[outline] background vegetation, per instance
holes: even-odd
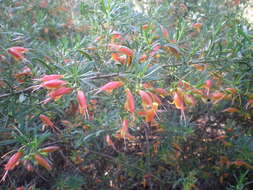
[[[214,189],[252,189],[253,167],[253,141],[252,137],[253,95],[253,37],[252,28],[241,15],[248,1],[228,0],[163,0],[152,2],[147,6],[139,6],[124,0],[75,1],[53,0],[0,0],[0,141],[1,167],[0,171],[3,177],[0,185],[1,189],[52,189],[56,190],[101,189],[148,189],[152,190],[165,189],[203,190]]]

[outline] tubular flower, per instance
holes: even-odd
[[[106,141],[108,145],[109,146],[110,146],[114,149],[116,150],[115,144],[113,142],[110,136],[108,135],[106,135]]]
[[[16,79],[17,78],[18,79],[19,78],[27,76],[32,75],[32,72],[30,68],[28,67],[24,67],[22,72],[18,73],[14,75]]]
[[[129,48],[125,46],[114,44],[108,44],[108,45],[111,49],[113,51],[119,52],[119,53],[132,57],[134,55],[134,51]]]
[[[58,146],[51,146],[47,147],[43,148],[42,147],[41,152],[44,152],[49,153],[54,152],[60,149],[60,147]]]
[[[164,96],[168,95],[168,93],[165,89],[161,88],[155,88],[154,91],[155,93],[162,97],[166,97]]]
[[[151,107],[148,107],[143,110],[144,111],[139,112],[139,114],[145,117],[145,121],[147,122],[151,122],[155,120],[154,119],[157,114],[158,107],[158,103],[157,102],[153,102]]]
[[[100,88],[95,94],[97,94],[103,91],[105,91],[109,93],[112,93],[113,90],[122,86],[123,84],[124,86],[124,83],[120,81],[114,81],[110,82],[101,87]]]
[[[64,78],[64,75],[54,74],[50,75],[44,75],[42,78],[36,79],[35,80],[43,81],[44,82],[52,80],[55,80],[59,79]]]
[[[162,103],[160,99],[157,95],[150,92],[146,92],[150,95],[151,98],[152,96],[152,101],[158,103],[158,105],[161,105]]]
[[[49,164],[47,160],[40,155],[39,154],[35,154],[37,155],[34,155],[34,159],[36,160],[38,164],[50,171],[51,169],[52,171],[52,166]]]
[[[43,124],[43,128],[41,129],[45,129],[44,128],[49,126],[54,130],[60,131],[54,124],[46,115],[40,114],[39,118],[40,118]]]
[[[125,90],[126,94],[127,98],[126,96],[125,108],[127,111],[133,114],[134,114],[135,110],[134,96],[133,95],[129,89],[127,89]]]
[[[66,85],[66,82],[62,80],[54,79],[56,80],[52,80],[46,81],[39,85],[40,86],[48,89],[52,89],[59,88],[64,85]]]
[[[210,90],[213,84],[212,80],[206,80],[204,86],[204,87],[207,91],[207,96],[209,96]]]
[[[143,106],[146,107],[148,105],[152,105],[152,101],[153,103],[152,98],[153,97],[149,97],[151,96],[146,92],[142,90],[139,90],[139,94],[141,97]]]
[[[126,64],[127,62],[127,61],[126,57],[122,57],[119,53],[112,53],[112,59],[117,62],[120,62],[122,64]]]
[[[227,112],[232,113],[238,112],[240,111],[236,108],[231,107],[224,109],[223,112]]]
[[[89,115],[88,112],[88,108],[87,101],[85,95],[83,91],[78,90],[77,93],[77,102],[78,100],[80,114],[86,118],[87,117],[88,119]]]
[[[4,168],[6,171],[13,170],[20,159],[23,155],[23,152],[18,152],[16,153],[11,157],[7,163],[6,165],[5,163],[5,168]]]
[[[44,103],[46,103],[52,99],[56,100],[55,101],[61,98],[63,95],[71,93],[73,89],[72,88],[62,87],[53,91],[48,94],[49,98],[44,101]]]
[[[23,55],[24,53],[29,51],[28,49],[23,47],[17,46],[13,47],[12,47],[8,49],[8,53],[12,55],[14,58],[14,59],[18,60],[22,60],[24,59],[24,55]]]
[[[129,123],[127,119],[124,119],[122,125],[122,127],[119,131],[119,137],[124,138],[124,139],[127,138],[129,140],[133,140],[136,138],[130,134],[128,130],[129,126]]]
[[[182,117],[185,121],[186,120],[184,110],[187,108],[184,106],[184,102],[182,98],[178,92],[175,92],[174,95],[173,100],[176,107],[176,108],[181,110],[181,119]]]
[[[11,156],[11,157],[8,161],[4,168],[5,172],[1,180],[1,181],[5,181],[5,179],[8,173],[8,171],[13,170],[15,167],[19,162],[19,161],[23,155],[23,152],[20,151],[18,152]]]

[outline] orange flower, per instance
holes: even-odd
[[[145,121],[147,122],[151,122],[154,121],[155,116],[156,116],[158,108],[158,104],[157,102],[153,102],[151,106],[148,106],[144,108],[144,110],[139,112],[139,115],[141,115],[145,117]]]
[[[236,89],[234,88],[226,88],[225,91],[234,95],[238,93]]]
[[[115,39],[119,39],[123,37],[122,36],[121,33],[117,31],[113,31],[112,34],[112,39],[111,37],[112,41],[113,43]]]
[[[203,25],[202,23],[195,23],[192,25],[192,29],[193,28],[199,32],[200,32],[201,29]]]
[[[253,108],[253,99],[249,99],[246,105],[246,109],[248,109],[248,107]]]
[[[214,102],[214,104],[225,98],[225,94],[221,92],[217,92],[219,91],[215,92],[214,92],[210,94],[211,100],[215,101]]]
[[[24,59],[24,55],[23,55],[24,53],[29,51],[28,49],[23,47],[17,46],[13,47],[12,47],[8,49],[8,53],[12,55],[16,60],[22,60]]]
[[[142,90],[139,90],[139,95],[141,96],[142,102],[142,103],[144,107],[148,105],[152,105],[152,101],[153,103],[152,98],[147,92],[146,92]]]
[[[160,25],[161,30],[164,38],[167,39],[169,38],[169,32],[168,31],[164,26]]]
[[[236,108],[230,107],[231,108],[224,109],[223,112],[227,112],[232,113],[238,112],[240,111]]]
[[[113,146],[111,147],[116,150],[115,144],[113,142],[109,135],[106,135],[106,141],[109,146]]]
[[[58,146],[51,146],[47,147],[43,148],[42,147],[41,152],[44,152],[49,153],[54,152],[60,149],[60,147]]]
[[[114,81],[110,82],[101,87],[100,88],[95,94],[95,95],[103,91],[105,91],[109,93],[112,93],[113,90],[122,86],[123,84],[124,86],[124,83],[120,81]]]
[[[134,96],[133,95],[129,89],[127,89],[125,90],[126,94],[127,98],[126,97],[125,108],[126,110],[131,113],[134,114],[135,110]]]
[[[190,66],[192,66],[199,71],[204,71],[205,69],[205,65],[201,64],[193,64]]]
[[[114,44],[108,44],[108,45],[111,49],[112,51],[116,51],[125,55],[132,57],[134,55],[134,51],[129,48],[125,46]]]
[[[162,104],[162,103],[159,97],[156,95],[150,92],[146,92],[150,95],[151,98],[152,96],[152,102],[154,102],[158,103],[158,105]]]
[[[155,87],[154,92],[158,94],[159,96],[164,97],[167,95],[168,95],[168,93],[165,89],[161,88],[156,88]]]
[[[121,63],[122,64],[126,64],[127,60],[126,57],[122,57],[119,53],[112,53],[112,58],[113,60]]]
[[[176,108],[181,110],[181,119],[183,118],[185,121],[186,119],[184,111],[186,108],[184,105],[183,96],[182,98],[178,92],[175,92],[174,94],[173,101],[176,107]]]
[[[35,154],[34,157],[34,158],[37,162],[38,164],[50,171],[51,169],[52,171],[52,166],[49,164],[47,160],[40,155],[39,154]]]
[[[89,117],[88,110],[87,101],[85,95],[83,91],[78,90],[77,93],[77,102],[78,100],[80,114],[86,118],[87,116],[87,118]]]

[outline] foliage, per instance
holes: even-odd
[[[51,0],[0,0],[0,129],[1,133],[0,142],[2,173],[1,189],[127,189],[131,190],[136,189],[252,189],[253,163],[252,119],[253,115],[253,60],[252,47],[253,37],[252,28],[242,16],[242,10],[247,2],[235,0],[198,0],[173,0],[151,1],[138,12],[133,7],[133,2],[122,0],[77,1]]]

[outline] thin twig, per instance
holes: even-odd
[[[13,92],[0,95],[0,98],[4,98],[9,96],[23,93],[27,92],[33,89],[33,86],[31,86],[22,90],[17,91],[13,91]]]

